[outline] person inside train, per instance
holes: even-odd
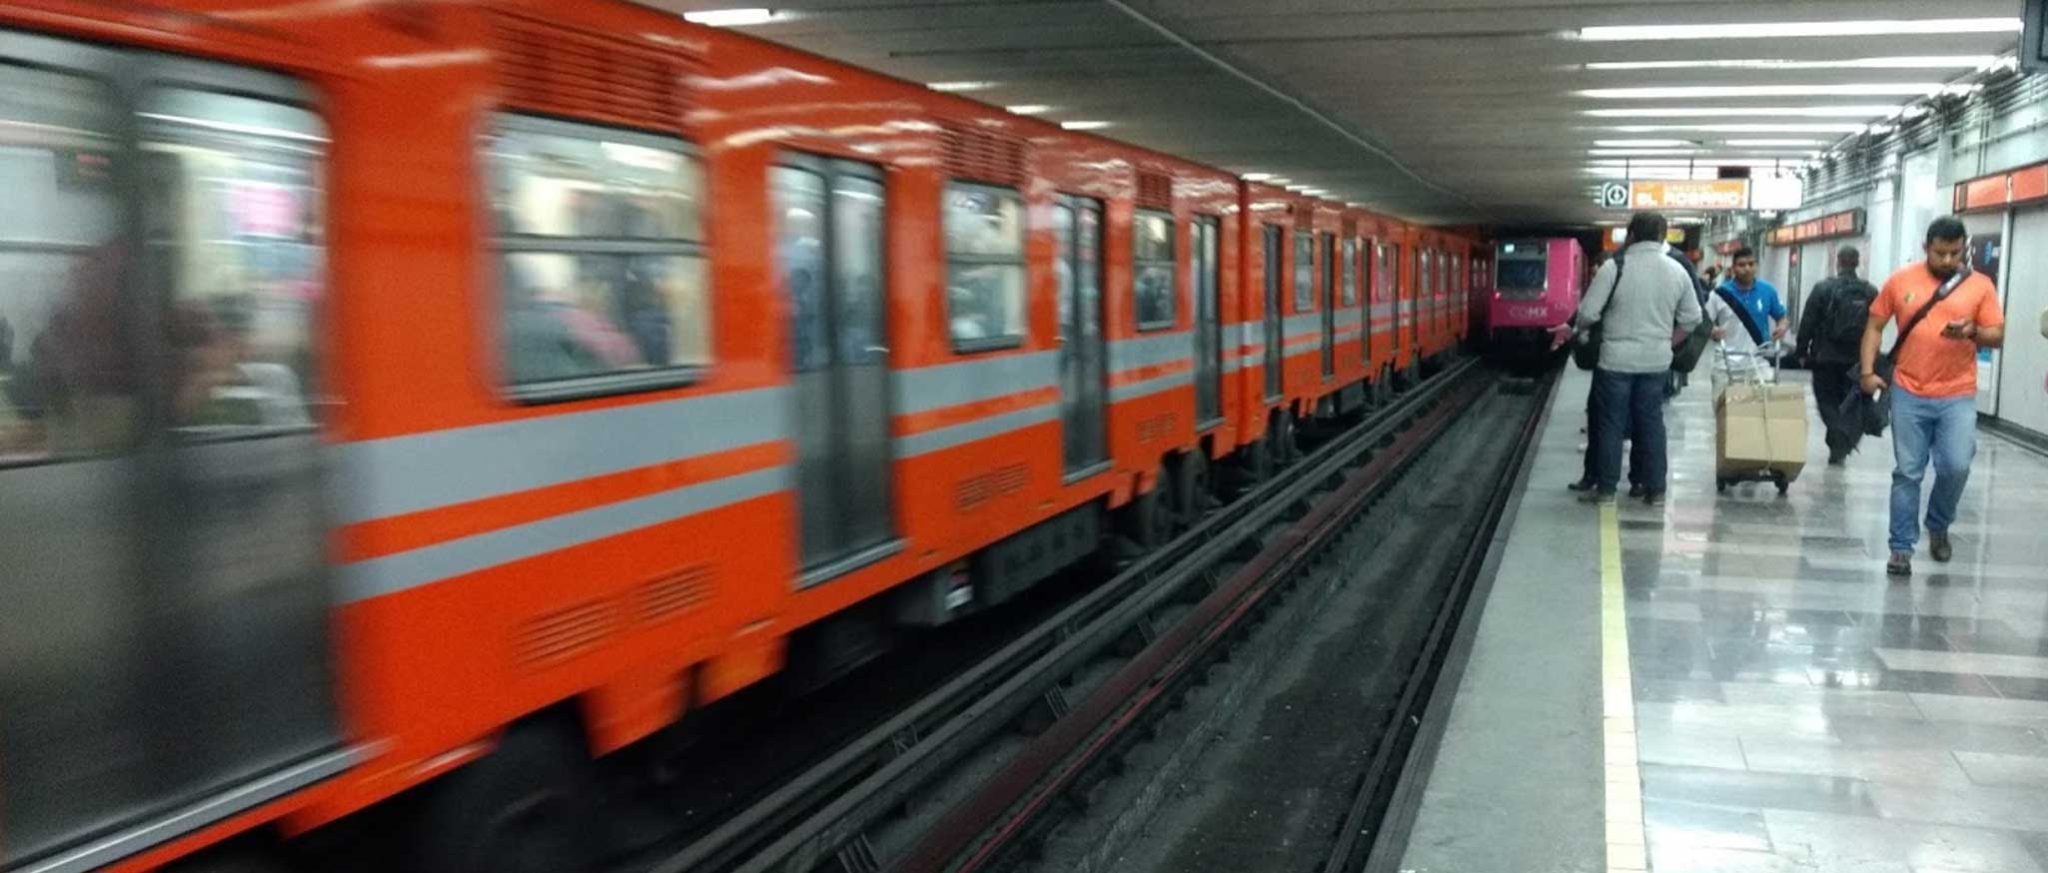
[[[1758,260],[1755,251],[1747,245],[1734,252],[1728,277],[1714,288],[1717,294],[1724,288],[1742,305],[1748,309],[1758,326],[1769,325],[1766,331],[1772,341],[1781,340],[1788,331],[1787,312],[1776,288],[1757,276]]]
[[[1662,404],[1673,361],[1673,335],[1691,330],[1702,318],[1691,272],[1668,256],[1664,238],[1669,222],[1658,212],[1640,212],[1631,219],[1623,252],[1597,272],[1575,317],[1579,331],[1603,325],[1589,411],[1597,413],[1589,435],[1597,461],[1593,486],[1583,491],[1582,500],[1589,503],[1613,503],[1620,476],[1622,441],[1632,439],[1631,477],[1647,503],[1661,506],[1666,491],[1668,464]]]
[[[1844,246],[1837,251],[1837,274],[1816,284],[1804,307],[1797,342],[1797,355],[1811,373],[1812,389],[1826,432],[1830,466],[1841,466],[1857,447],[1863,434],[1859,425],[1844,414],[1843,405],[1854,383],[1852,372],[1871,303],[1877,295],[1877,289],[1859,276],[1860,254],[1856,247]]]

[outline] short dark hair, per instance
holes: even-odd
[[[1736,249],[1731,256],[1731,263],[1745,259],[1750,259],[1754,260],[1757,256],[1755,250],[1749,246],[1745,245]]]
[[[1938,240],[1943,241],[1952,241],[1965,239],[1969,233],[1961,220],[1953,216],[1942,216],[1931,222],[1927,230],[1925,244],[1931,244]]]
[[[1627,229],[1627,242],[1631,244],[1646,241],[1663,242],[1668,228],[1668,220],[1660,213],[1652,211],[1637,212],[1631,219]]]

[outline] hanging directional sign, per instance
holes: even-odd
[[[1618,209],[1627,208],[1629,204],[1630,185],[1620,182],[1607,182],[1600,186],[1598,192],[1598,201],[1601,206],[1612,209]]]

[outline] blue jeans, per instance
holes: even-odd
[[[1895,386],[1890,397],[1895,460],[1890,497],[1890,549],[1895,552],[1912,552],[1918,540],[1921,483],[1930,459],[1935,469],[1935,479],[1924,522],[1929,532],[1945,532],[1954,520],[1975,451],[1975,395],[1946,398],[1925,398]]]
[[[1668,382],[1668,372],[1641,373],[1622,373],[1604,370],[1595,370],[1593,390],[1598,399],[1593,402],[1599,420],[1592,438],[1598,448],[1596,485],[1601,491],[1614,492],[1621,477],[1621,449],[1624,438],[1632,440],[1630,479],[1654,495],[1665,492],[1667,475],[1666,435],[1663,414],[1664,390]]]

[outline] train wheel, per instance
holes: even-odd
[[[542,718],[513,725],[490,756],[447,776],[445,783],[431,788],[421,817],[417,856],[422,870],[450,873],[544,873],[548,871],[589,871],[596,868],[597,846],[591,837],[594,821],[590,814],[597,796],[594,772],[577,732],[560,721]]]
[[[1241,449],[1239,453],[1239,481],[1243,487],[1237,489],[1239,493],[1249,491],[1272,477],[1274,470],[1270,448],[1270,435]]]
[[[1124,530],[1128,540],[1142,552],[1154,549],[1170,540],[1173,536],[1175,517],[1170,492],[1175,489],[1171,472],[1161,476],[1158,484],[1149,492],[1138,495],[1124,507]]]
[[[1283,412],[1277,418],[1275,425],[1268,437],[1272,444],[1271,448],[1276,467],[1285,466],[1294,462],[1300,454],[1297,440],[1295,419],[1291,413]]]
[[[1174,497],[1177,529],[1186,529],[1199,522],[1210,506],[1213,489],[1207,457],[1199,447],[1179,460],[1175,470],[1176,487]]]

